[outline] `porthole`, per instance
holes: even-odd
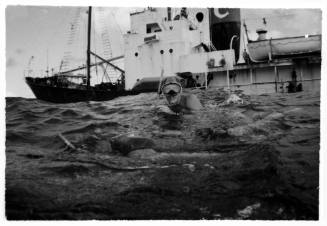
[[[204,18],[204,16],[202,12],[198,12],[196,15],[196,18],[198,22],[202,22]]]
[[[160,50],[160,53],[163,54],[165,52],[162,50]]]
[[[135,57],[139,56],[138,55],[137,51],[135,54]]]
[[[173,49],[169,49],[169,53],[173,53]]]

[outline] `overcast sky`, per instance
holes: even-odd
[[[30,57],[34,55],[35,59],[32,66],[36,73],[41,70],[45,70],[47,63],[47,51],[48,53],[48,63],[50,67],[58,67],[62,58],[63,54],[67,47],[67,39],[72,19],[77,7],[17,6],[8,6],[6,9],[6,95],[11,96],[34,97],[34,96],[24,81],[24,72],[27,68]],[[241,11],[242,18],[246,20],[251,37],[255,37],[255,30],[262,25],[262,18],[265,17],[267,21],[267,27],[269,31],[269,36],[275,38],[288,36],[296,36],[308,34],[321,34],[321,11],[316,9],[243,9]],[[107,27],[111,36],[113,55],[119,55],[123,53],[122,36],[129,28],[129,13],[136,8],[104,8],[104,19],[108,22]],[[86,18],[86,8],[84,7],[81,11]],[[100,17],[96,16],[95,23],[100,23]]]

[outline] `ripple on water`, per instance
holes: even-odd
[[[43,175],[49,177],[49,181],[61,189],[64,183],[71,183],[68,190],[53,192],[55,198],[75,197],[79,202],[81,197],[92,197],[87,201],[95,202],[94,197],[105,197],[106,203],[109,193],[116,197],[118,201],[113,206],[119,205],[126,200],[123,213],[129,215],[131,206],[135,207],[135,203],[143,204],[145,196],[150,198],[146,205],[152,202],[155,211],[159,208],[152,200],[157,200],[168,208],[161,208],[170,213],[172,205],[181,204],[183,208],[181,213],[198,213],[200,218],[202,213],[219,215],[226,217],[237,218],[236,214],[259,202],[261,207],[257,210],[265,217],[271,219],[282,219],[275,212],[283,212],[285,219],[317,218],[319,197],[317,196],[319,184],[320,99],[319,94],[302,93],[296,94],[273,94],[242,96],[246,101],[244,105],[218,107],[228,95],[224,92],[195,90],[204,106],[204,110],[188,115],[175,115],[165,108],[165,100],[158,98],[157,94],[143,94],[118,98],[110,101],[67,104],[52,104],[40,101],[21,98],[6,98],[6,153],[7,161],[6,177],[14,180],[15,175],[26,174],[35,180],[35,194],[55,188],[44,183]],[[105,167],[104,163],[112,164],[116,167],[150,163],[124,156],[112,149],[111,139],[120,133],[149,138],[155,142],[154,151],[161,157],[156,164],[176,164],[172,167],[155,169],[147,171],[114,172]],[[77,147],[84,150],[76,152],[67,149],[63,141],[58,136],[58,132],[62,134]],[[23,204],[15,197],[21,193],[15,183],[9,190],[14,197],[10,201],[18,200],[17,205]],[[111,187],[122,192],[111,194]],[[98,163],[91,164],[86,161],[98,159]],[[85,189],[80,188],[90,184],[93,186]],[[40,163],[44,168],[37,172]],[[36,195],[29,204],[35,203]],[[93,190],[92,195],[84,190]],[[32,197],[24,195],[20,198]],[[66,156],[66,161],[61,160]]]

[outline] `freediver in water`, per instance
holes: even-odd
[[[168,105],[168,106],[173,112],[178,113],[191,113],[194,111],[199,110],[203,107],[202,106],[198,98],[193,94],[191,94],[183,93],[181,84],[178,80],[177,77],[167,77],[169,78],[165,78],[162,82],[161,91],[164,95],[167,101]]]

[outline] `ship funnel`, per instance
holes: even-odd
[[[211,41],[214,46],[217,50],[226,50],[230,48],[231,39],[235,36],[240,37],[241,28],[241,24],[240,9],[238,8],[212,8],[209,10],[210,14],[210,21],[209,19],[210,33]],[[239,56],[240,43],[240,39],[235,39],[232,43],[232,47],[235,51],[235,59],[237,63]]]
[[[258,39],[258,41],[262,40],[266,40],[266,38],[267,30],[263,29],[257,29],[256,32],[258,35],[257,41]]]
[[[168,7],[167,10],[167,15],[168,21],[171,21],[172,15],[171,7]]]

